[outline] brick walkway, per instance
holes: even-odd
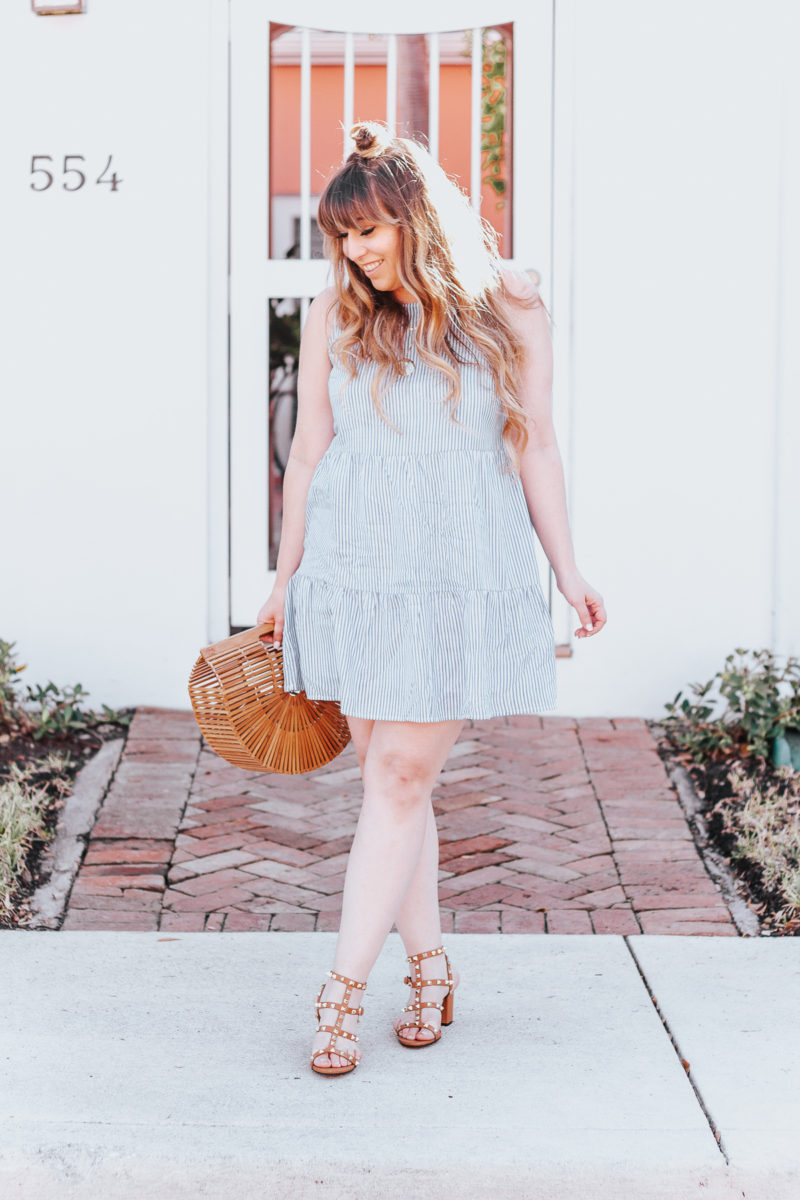
[[[500,933],[676,933],[737,935],[730,913],[697,852],[681,808],[645,721],[638,719],[579,719],[529,716],[466,722],[433,793],[441,850],[440,893],[444,931]],[[250,773],[226,765],[202,741],[191,713],[140,707],[72,889],[63,928],[193,931],[330,930],[338,926],[345,866],[361,799],[360,773],[352,744],[327,768],[300,777]]]

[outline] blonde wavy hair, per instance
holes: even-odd
[[[495,231],[471,208],[465,195],[419,142],[392,136],[384,124],[371,121],[354,126],[349,133],[355,148],[327,183],[320,199],[317,219],[334,272],[336,321],[339,331],[331,350],[353,379],[359,362],[370,361],[379,367],[370,389],[376,412],[394,428],[381,407],[381,400],[395,379],[403,375],[403,342],[409,319],[405,307],[390,293],[376,290],[364,272],[345,255],[341,236],[349,230],[376,224],[390,224],[399,227],[398,274],[402,284],[420,303],[421,313],[415,336],[420,359],[442,373],[449,384],[446,396],[453,421],[461,393],[459,364],[476,361],[490,370],[505,418],[502,434],[512,469],[518,475],[521,455],[528,441],[527,415],[520,401],[521,375],[527,349],[509,319],[509,305],[537,306],[543,303],[533,287],[526,297],[511,293],[504,282]]]

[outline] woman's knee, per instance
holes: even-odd
[[[373,724],[363,770],[365,792],[377,789],[400,804],[406,805],[429,801],[438,773],[444,764],[463,724],[457,721],[435,723],[385,722],[375,720]]]
[[[397,804],[404,807],[418,805],[429,798],[433,782],[433,772],[431,764],[426,758],[412,752],[386,749],[368,755],[365,767],[365,785],[376,785]]]

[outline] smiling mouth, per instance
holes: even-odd
[[[361,269],[368,275],[373,274],[382,264],[382,259],[377,261],[369,264],[362,265]]]

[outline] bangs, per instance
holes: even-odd
[[[360,162],[348,165],[333,178],[321,196],[317,216],[318,225],[324,234],[333,237],[370,224],[395,224],[396,220],[379,202],[372,174],[362,169]]]

